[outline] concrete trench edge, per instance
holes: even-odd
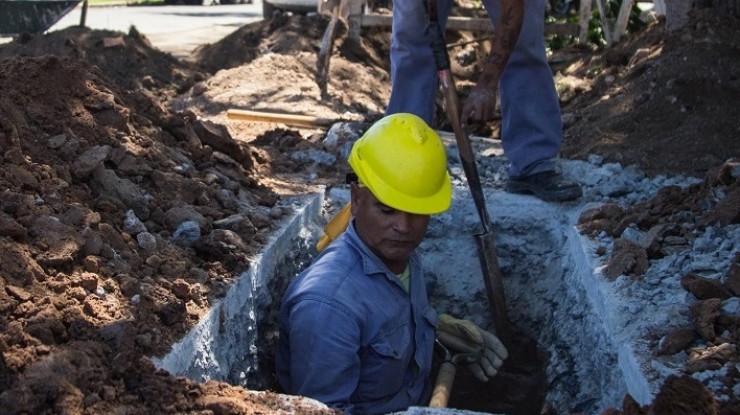
[[[219,380],[233,383],[246,376],[244,370],[257,365],[256,348],[256,315],[245,308],[245,302],[264,301],[266,286],[283,254],[291,249],[291,240],[299,234],[307,232],[306,238],[317,238],[325,220],[322,216],[322,208],[326,197],[342,200],[347,194],[332,192],[328,195],[323,193],[312,195],[304,199],[290,218],[273,236],[261,253],[255,257],[249,269],[239,276],[223,300],[215,304],[212,308],[190,332],[174,345],[169,353],[162,358],[152,357],[155,366],[178,376],[185,376],[195,381]],[[627,391],[642,405],[650,404],[654,396],[656,388],[648,379],[641,365],[635,344],[614,326],[612,315],[615,311],[607,299],[615,295],[614,288],[603,276],[596,256],[592,254],[594,242],[581,235],[573,223],[561,230],[566,242],[559,248],[565,261],[569,260],[576,264],[572,272],[576,273],[577,286],[569,288],[585,292],[592,313],[599,318],[614,353],[618,356],[619,371],[623,376]],[[451,414],[472,412],[447,409],[434,412]],[[567,221],[571,223],[576,215],[566,210]]]

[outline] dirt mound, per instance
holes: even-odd
[[[254,109],[352,120],[361,125],[382,116],[389,92],[387,30],[367,30],[359,45],[348,41],[343,27],[331,64],[328,97],[322,97],[315,81],[315,56],[327,18],[277,15],[272,21],[245,26],[217,43],[199,48],[187,63],[154,49],[143,36],[76,28],[20,40],[0,47],[0,258],[0,403],[12,413],[234,413],[329,413],[269,394],[257,394],[218,382],[199,384],[155,370],[147,356],[163,354],[224,293],[235,275],[242,272],[287,211],[280,204],[283,194],[303,192],[315,183],[334,184],[342,175],[334,162],[341,154],[323,145],[323,128],[276,128],[276,124],[233,121],[224,116],[228,108]],[[637,165],[651,174],[684,173],[701,177],[740,152],[738,140],[740,43],[737,21],[702,12],[683,31],[669,36],[659,22],[607,53],[581,52],[558,78],[567,126],[563,155],[574,158],[601,157],[605,160]],[[737,179],[729,163],[702,186],[666,190],[644,205],[594,214],[581,222],[588,231],[617,234],[633,221],[654,232],[656,244],[644,255],[665,255],[671,242],[690,239],[692,229],[685,222],[738,224]],[[695,311],[697,324],[685,338],[723,328],[737,331],[736,322],[715,318],[716,302],[710,298]],[[468,45],[453,50],[455,74],[466,81],[476,64]],[[696,364],[738,363],[737,353],[717,353]],[[692,294],[704,287],[695,276],[686,276]],[[625,399],[624,413],[649,413]],[[737,401],[724,401],[720,413],[732,413]],[[738,285],[738,262],[727,279]],[[671,381],[665,389],[684,391],[683,384]],[[737,384],[738,374],[728,373],[728,382]],[[738,286],[718,287],[737,295]],[[496,123],[491,123],[480,131],[497,131]],[[462,96],[470,83],[460,82]]]
[[[737,121],[740,117],[740,74],[737,69],[740,58],[740,23],[736,18],[714,14],[709,11],[697,11],[684,29],[667,35],[664,23],[656,23],[605,53],[579,60],[563,71],[560,85],[564,90],[560,95],[570,100],[563,105],[566,123],[562,154],[569,158],[586,158],[591,154],[602,154],[606,161],[627,165],[634,164],[650,175],[665,174],[686,174],[700,177],[730,158],[740,154],[740,141]],[[567,85],[570,76],[578,80],[569,92]]]
[[[191,60],[208,72],[214,74],[220,70],[232,68],[244,65],[265,54],[272,53],[287,55],[292,55],[302,52],[317,52],[320,48],[320,40],[329,19],[323,15],[317,16],[294,16],[278,13],[273,20],[259,22],[246,25],[235,31],[218,42],[196,48],[192,53]],[[340,41],[343,37],[343,33],[338,33]]]
[[[170,54],[154,48],[147,39],[133,28],[128,34],[102,30],[93,30],[83,27],[70,27],[63,30],[56,31],[43,35],[26,35],[0,48],[0,59],[23,56],[34,57],[49,55],[77,60],[82,60],[99,69],[110,79],[123,88],[151,92],[163,102],[169,97],[185,91],[196,82],[205,79],[205,75],[197,71],[190,65],[175,58]]]
[[[4,370],[2,404],[20,413],[77,413],[84,407],[98,414],[122,404],[138,414],[163,405],[176,404],[182,394],[162,392],[161,388],[192,387],[199,391],[203,387],[159,376],[143,356],[161,354],[204,314],[213,300],[222,297],[230,281],[242,272],[284,211],[275,205],[278,197],[253,178],[254,161],[248,145],[234,141],[224,127],[196,120],[187,114],[172,114],[141,91],[123,89],[99,70],[81,61],[49,55],[37,58],[16,57],[0,61],[0,117],[2,158],[0,162],[0,241],[2,324],[0,343]],[[186,408],[195,408],[204,403],[187,402]]]

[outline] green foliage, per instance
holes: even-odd
[[[549,7],[545,22],[569,22],[578,23],[578,18],[579,0],[549,0]],[[589,21],[587,38],[589,43],[599,47],[604,47],[606,44],[606,39],[601,21],[600,13],[597,7],[593,7],[591,17]],[[646,24],[641,17],[642,12],[637,3],[635,2],[630,13],[626,30],[628,34],[638,32],[644,28]],[[547,46],[550,50],[557,50],[575,44],[578,38],[570,36],[557,36],[553,35],[546,38]],[[607,16],[607,20],[613,25],[618,15],[621,4],[620,0],[606,0],[605,5]]]
[[[483,9],[484,7],[482,0],[472,0],[471,2],[473,6],[474,9]]]

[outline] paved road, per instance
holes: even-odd
[[[132,25],[149,39],[155,47],[181,58],[189,55],[191,51],[200,45],[214,43],[246,24],[254,22],[262,19],[262,0],[255,0],[253,4],[186,6],[144,6],[128,7],[124,6],[104,7],[88,7],[85,25],[93,29],[119,31],[127,33]],[[59,30],[80,24],[82,8],[81,4],[51,27],[49,31]]]

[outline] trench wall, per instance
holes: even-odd
[[[596,414],[608,407],[619,407],[625,393],[629,393],[643,405],[651,401],[655,390],[644,377],[633,342],[621,337],[611,318],[610,287],[600,275],[591,243],[580,236],[573,225],[583,206],[562,206],[545,203],[535,199],[489,190],[486,195],[497,244],[497,255],[504,278],[509,315],[512,323],[535,339],[548,356],[548,399],[557,409]],[[224,300],[214,306],[205,318],[162,359],[154,359],[155,365],[177,375],[183,375],[198,381],[221,380],[259,390],[270,387],[267,377],[272,370],[272,347],[276,338],[276,324],[279,296],[289,281],[310,262],[316,242],[327,219],[324,207],[330,204],[336,209],[348,201],[348,191],[334,188],[327,196],[317,195],[306,198],[297,205],[295,213],[271,240],[264,251],[235,283]],[[432,218],[427,238],[421,245],[432,304],[440,310],[487,326],[488,308],[474,235],[479,229],[479,220],[467,188],[456,188],[450,211]]]

